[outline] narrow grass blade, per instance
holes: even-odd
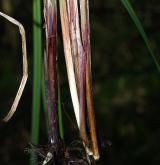
[[[150,42],[147,36],[141,23],[135,12],[132,7],[129,1],[130,0],[121,0],[123,4],[127,10],[132,19],[136,26],[146,45],[150,54],[153,59],[156,66],[159,72],[160,72],[160,66],[156,58],[155,54],[154,54],[152,49],[151,46]]]

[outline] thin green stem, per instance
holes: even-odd
[[[39,0],[33,0],[33,95],[32,120],[31,142],[34,144],[38,144],[39,138],[39,123],[40,107],[41,81],[41,70],[42,72],[41,65],[42,65],[41,63],[42,49],[41,51],[42,45],[41,27],[41,1]],[[34,156],[34,154],[31,154],[31,160]],[[37,25],[38,23],[40,26],[39,28]],[[33,164],[33,162],[30,163]]]
[[[63,116],[62,112],[61,99],[60,85],[58,81],[58,112],[59,126],[60,136],[63,140],[64,139],[64,135],[63,122]]]

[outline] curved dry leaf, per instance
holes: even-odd
[[[9,16],[1,12],[0,11],[0,16],[4,17],[6,19],[13,24],[19,27],[19,31],[21,35],[22,41],[22,49],[23,65],[23,74],[20,85],[15,98],[11,108],[10,110],[3,120],[4,121],[6,122],[11,119],[11,118],[15,112],[17,108],[19,102],[23,92],[24,88],[25,87],[28,76],[28,64],[27,57],[26,44],[26,40],[25,31],[23,26],[20,22]]]

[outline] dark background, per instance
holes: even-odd
[[[101,159],[98,165],[140,165],[138,164],[153,165],[160,164],[160,145],[159,141],[160,137],[160,113],[159,109],[160,105],[159,95],[160,89],[160,76],[152,59],[144,43],[131,19],[120,1],[112,0],[90,0],[90,7],[91,36],[92,58],[93,82],[94,101],[98,133],[103,142],[107,144],[112,143],[111,147],[108,145],[102,151]],[[0,123],[0,165],[28,165],[29,156],[24,153],[24,149],[30,141],[30,136],[32,101],[32,61],[33,57],[32,50],[32,0],[0,0],[0,11],[4,12],[20,21],[24,26],[26,31],[28,56],[29,62],[29,78],[24,92],[16,113],[8,123]],[[20,37],[17,28],[0,17],[0,118],[2,119],[9,110],[17,90],[22,74],[22,63]],[[144,26],[146,32],[151,42],[152,47],[160,64],[159,50],[160,40],[160,1],[156,0],[143,0],[139,1],[133,0],[131,2]],[[73,111],[69,94],[65,68],[63,55],[63,51],[61,37],[59,37],[59,61],[63,106],[66,111]],[[40,143],[48,143],[43,139],[46,139],[45,124],[43,111],[41,113],[41,122]],[[68,138],[71,134],[66,127],[65,137]],[[76,131],[71,126],[71,131]],[[66,118],[64,122],[70,122]]]

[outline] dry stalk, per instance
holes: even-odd
[[[95,160],[99,159],[99,153],[96,132],[95,121],[93,107],[92,89],[91,74],[90,46],[89,19],[89,15],[88,0],[59,0],[60,5],[61,21],[62,26],[63,40],[64,48],[68,77],[70,88],[73,105],[81,137],[84,143],[85,148],[88,155],[93,155]],[[86,127],[87,119],[88,117],[90,134],[89,133],[89,137],[86,132]],[[91,138],[91,151],[87,140]],[[87,111],[85,109],[87,101]],[[80,6],[80,14],[79,11],[79,4]],[[79,19],[80,16],[80,21]],[[81,26],[80,24],[81,21]]]
[[[85,53],[86,57],[86,91],[87,105],[89,125],[91,137],[92,147],[93,155],[95,160],[98,160],[100,156],[99,155],[99,150],[98,145],[96,132],[96,128],[95,121],[93,104],[92,91],[92,84],[91,61],[90,44],[90,37],[89,12],[89,4],[88,0],[80,0],[81,21],[81,22],[82,40]]]
[[[46,0],[44,6],[44,13],[46,29],[46,51],[44,57],[45,67],[45,71],[46,91],[46,98],[48,114],[49,130],[49,137],[50,143],[54,145],[57,149],[58,151],[59,143],[59,138],[58,119],[58,108],[57,104],[58,100],[58,93],[57,74],[57,7],[56,0]]]
[[[74,64],[72,56],[71,41],[70,37],[69,20],[67,9],[67,5],[66,0],[61,0],[59,1],[60,5],[60,8],[61,22],[63,38],[63,42],[65,55],[65,59],[67,68],[67,72],[69,84],[71,95],[73,105],[76,118],[79,129],[80,127],[79,109],[80,107],[79,102],[77,89],[75,75],[74,68]]]

